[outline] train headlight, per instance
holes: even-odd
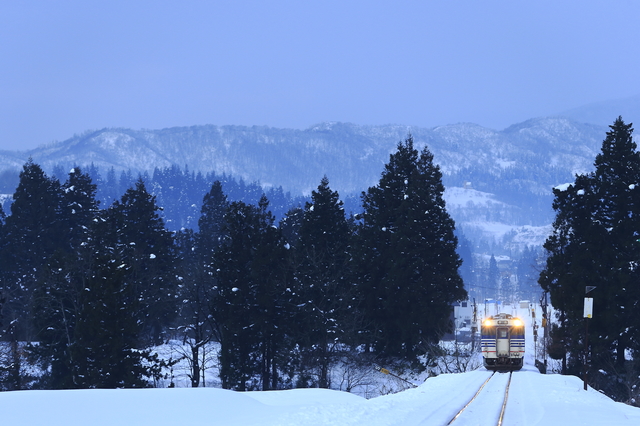
[[[513,324],[515,326],[522,326],[523,324],[523,322],[519,319],[514,319]]]
[[[483,324],[485,326],[490,326],[492,325],[492,321],[489,319],[488,319],[484,321]]]

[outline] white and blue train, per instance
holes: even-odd
[[[486,318],[483,322],[481,328],[481,350],[483,354],[484,366],[490,370],[517,370],[522,369],[525,350],[525,337],[524,322],[520,319],[508,314],[499,314],[492,317]]]

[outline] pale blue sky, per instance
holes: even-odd
[[[158,128],[204,124],[268,125],[303,129],[322,121],[344,121],[359,124],[403,124],[427,127],[469,121],[494,129],[598,101],[640,95],[640,1],[492,1],[488,0],[342,1],[230,1],[78,1],[54,1],[9,1],[0,3],[0,149],[27,149],[91,129],[109,127]]]

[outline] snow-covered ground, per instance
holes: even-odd
[[[23,391],[0,393],[0,406],[2,423],[8,425],[146,425],[290,425],[445,425],[471,396],[490,373],[482,369],[467,373],[442,375],[429,379],[418,388],[369,400],[344,392],[316,389],[241,393],[211,388],[192,388],[117,390]],[[640,424],[640,409],[614,402],[592,389],[585,392],[579,378],[556,375],[542,375],[530,367],[514,374],[504,421],[504,425],[599,425],[616,426]],[[496,414],[493,405],[487,404],[476,409],[470,422],[458,424],[485,424],[484,420]]]
[[[368,399],[349,393],[331,390],[315,389],[241,393],[213,388],[187,388],[119,390],[18,391],[0,393],[0,418],[3,425],[146,425],[290,425],[445,425],[472,396],[490,373],[481,367],[474,371],[457,374],[443,374],[428,379],[418,387],[394,394]],[[575,377],[551,374],[541,375],[533,365],[532,319],[528,311],[510,307],[506,313],[519,313],[528,325],[526,367],[513,375],[504,421],[505,426],[601,425],[614,426],[640,426],[640,409],[614,402],[593,389],[584,392],[581,380]],[[495,403],[501,403],[502,394],[487,392],[483,403],[470,408],[470,416],[458,419],[454,425],[475,425],[494,424],[490,419],[495,417]]]

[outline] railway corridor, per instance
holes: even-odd
[[[503,417],[508,401],[508,390],[512,377],[512,373],[494,373],[483,383],[481,387],[471,400],[464,406],[448,424],[456,426],[475,425],[496,425],[501,426],[503,423]]]

